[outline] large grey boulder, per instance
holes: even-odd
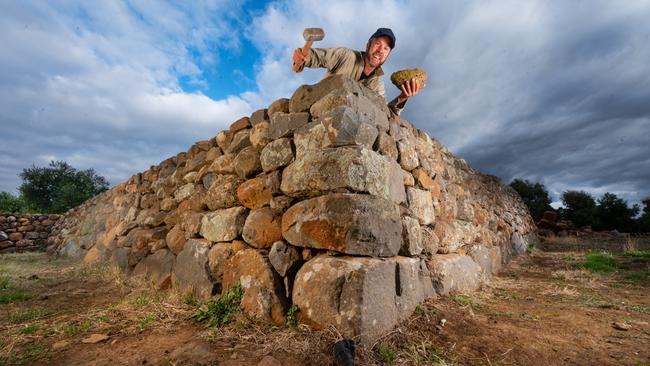
[[[403,203],[406,197],[404,189],[402,172],[398,164],[369,149],[357,146],[327,148],[317,151],[309,151],[285,168],[282,176],[281,191],[288,196],[301,197],[317,196],[327,192],[343,188],[358,192],[365,192],[388,199],[396,203]]]
[[[307,124],[309,120],[309,113],[280,113],[278,112],[271,116],[271,120],[269,130],[269,136],[272,141],[283,137],[291,136],[295,130]]]
[[[346,338],[358,337],[364,343],[368,344],[392,329],[395,325],[409,316],[420,302],[435,295],[429,273],[423,261],[417,258],[397,257],[381,259],[362,257],[336,257],[321,255],[304,264],[297,274],[293,291],[293,301],[299,308],[301,321],[319,328],[334,327]]]
[[[497,272],[502,266],[502,257],[500,248],[496,246],[488,246],[477,244],[470,247],[467,254],[480,266],[485,278],[489,278],[493,274]]]
[[[369,195],[349,194],[330,194],[298,202],[290,207],[284,214],[282,218],[282,234],[287,241],[296,246],[326,249],[349,254],[388,257],[397,255],[402,243],[402,226],[398,206],[385,199]]]
[[[135,276],[141,276],[153,284],[160,289],[166,289],[171,286],[172,272],[173,267],[176,257],[169,249],[161,249],[143,259],[136,265],[132,274]]]
[[[372,91],[362,86],[359,88],[361,93],[342,90],[335,90],[326,95],[311,106],[310,113],[313,118],[319,118],[330,113],[335,110],[343,108],[347,109],[353,113],[350,117],[354,120],[364,124],[369,124],[376,127],[380,131],[388,131],[389,127],[389,111],[385,102]]]
[[[207,298],[213,295],[214,290],[214,286],[209,269],[209,259],[208,255],[211,245],[210,241],[203,239],[190,239],[177,257],[173,270],[172,281],[174,286],[177,286],[182,292],[191,293],[198,298]]]
[[[331,93],[334,95],[344,95],[347,99],[347,95],[353,95],[362,96],[367,99],[377,108],[388,116],[389,112],[384,98],[357,82],[345,76],[330,76],[313,85],[302,85],[293,94],[289,102],[289,113],[310,111],[313,105]],[[320,109],[325,111],[329,108],[323,106],[314,108],[314,113],[318,114]],[[337,107],[337,102],[329,102],[325,102],[333,107]],[[342,103],[349,105],[348,100]]]
[[[481,267],[468,256],[459,254],[439,254],[432,257],[428,264],[437,294],[445,295],[451,292],[470,292],[479,288],[481,284]]]
[[[357,145],[372,149],[375,141],[378,135],[378,130],[373,124],[362,122],[356,116],[356,112],[348,107],[343,106],[330,111],[320,117],[317,121],[310,123],[298,130],[294,134],[294,141],[296,145],[296,155],[300,157],[310,150],[319,150],[325,147],[333,147],[351,145]]]

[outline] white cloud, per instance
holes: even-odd
[[[360,49],[377,27],[390,27],[396,32],[397,46],[384,68],[388,74],[400,68],[421,67],[429,71],[428,87],[408,104],[403,116],[484,172],[496,174],[507,180],[517,177],[543,181],[554,193],[567,189],[611,190],[633,200],[648,194],[650,148],[643,138],[650,133],[650,95],[649,0],[620,3],[606,2],[486,1],[281,1],[270,4],[247,24],[243,4],[218,0],[186,3],[155,1],[95,2],[90,3],[6,2],[0,18],[0,119],[4,139],[0,149],[0,190],[12,190],[18,183],[17,173],[25,167],[54,156],[82,169],[92,167],[115,183],[188,147],[195,141],[211,137],[234,120],[281,97],[289,97],[298,85],[318,82],[324,70],[307,70],[299,75],[291,72],[291,52],[301,46],[304,27],[324,27],[327,36],[316,47],[343,46]],[[184,93],[179,84],[179,77],[200,88],[209,85],[203,73],[209,69],[222,75],[254,79],[257,88],[215,102],[201,93]],[[255,66],[255,75],[241,75],[221,68],[220,52],[245,53],[241,36],[245,35],[262,53]],[[387,82],[388,98],[399,93]]]

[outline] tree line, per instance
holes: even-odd
[[[88,199],[108,189],[109,184],[106,178],[97,174],[93,169],[81,170],[76,169],[64,161],[51,161],[47,167],[41,167],[33,166],[22,171],[19,175],[23,182],[18,188],[19,196],[14,195],[8,192],[0,192],[0,212],[45,213],[62,213],[81,204]]]
[[[551,200],[548,192],[543,184],[515,178],[509,185],[517,191],[528,208],[533,219],[537,222],[541,219],[545,211],[556,211],[560,219],[572,221],[578,227],[591,226],[595,230],[616,230],[622,232],[650,232],[650,197],[642,200],[643,210],[639,217],[640,207],[636,204],[629,206],[627,201],[612,193],[608,192],[596,199],[587,192],[570,190],[562,193],[561,199],[564,206],[556,210],[550,206]]]

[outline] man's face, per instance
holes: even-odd
[[[372,39],[368,42],[366,52],[366,61],[370,66],[375,67],[381,66],[386,60],[390,54],[391,50],[387,37],[382,36],[377,38]]]

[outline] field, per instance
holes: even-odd
[[[412,317],[373,345],[357,348],[356,365],[650,365],[650,240],[628,239],[586,240],[560,238],[542,244],[510,263],[479,292],[432,299],[418,307]],[[0,365],[305,365],[334,364],[332,345],[339,337],[333,329],[314,331],[298,326],[275,327],[257,323],[234,311],[228,324],[217,327],[207,327],[208,321],[196,322],[196,310],[206,310],[206,304],[173,291],[157,291],[136,279],[130,279],[107,265],[84,266],[61,259],[53,259],[42,253],[0,255]]]

